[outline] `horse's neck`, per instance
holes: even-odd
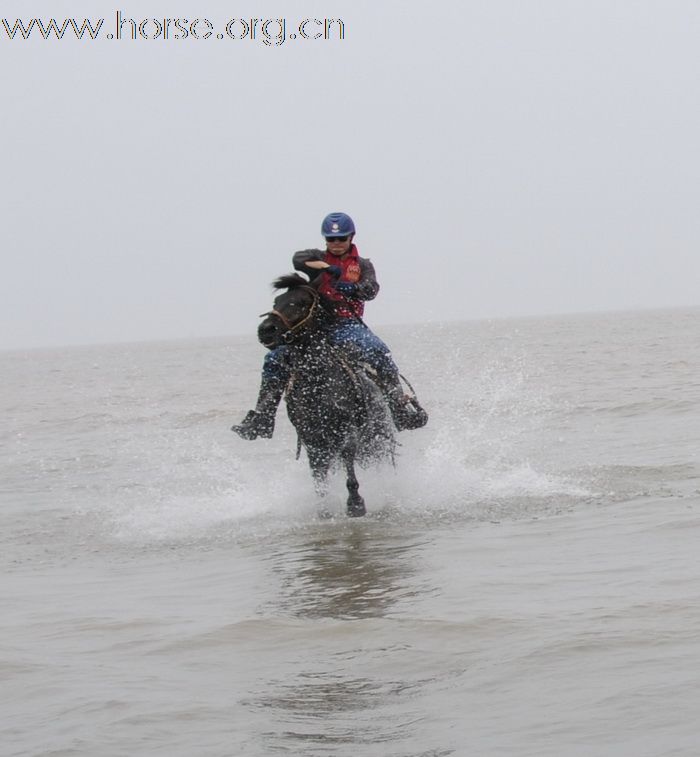
[[[341,351],[329,341],[326,333],[322,331],[317,331],[295,347],[292,361],[295,369],[310,375],[316,375],[320,377],[336,371],[343,359]]]

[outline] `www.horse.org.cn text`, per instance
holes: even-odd
[[[1,25],[6,37],[12,41],[77,39],[82,41],[113,40],[149,41],[218,40],[260,42],[265,45],[278,47],[289,41],[341,41],[345,39],[345,23],[340,19],[326,19],[307,18],[297,22],[291,22],[285,18],[235,18],[218,25],[207,18],[150,18],[136,19],[118,10],[113,25],[105,24],[105,18],[79,20],[74,18],[54,19],[33,18],[29,19],[1,19]]]

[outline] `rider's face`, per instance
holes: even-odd
[[[328,252],[335,256],[339,257],[345,254],[349,251],[352,244],[352,235],[344,238],[340,238],[326,237],[326,244]]]

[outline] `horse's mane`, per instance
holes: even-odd
[[[301,286],[309,286],[309,281],[298,273],[290,273],[279,277],[272,282],[273,289],[290,289]]]

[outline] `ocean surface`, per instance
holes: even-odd
[[[228,430],[254,403],[263,349],[250,337],[2,353],[0,511],[0,756],[5,757],[204,757],[298,755],[357,757],[533,756],[690,757],[700,752],[700,311],[691,309],[376,328],[431,414],[428,427],[401,433],[398,465],[360,473],[369,516],[351,520],[344,517],[344,480],[334,477],[328,503],[336,518],[320,520],[305,458],[295,461],[295,434],[282,411],[273,440],[242,441]]]

